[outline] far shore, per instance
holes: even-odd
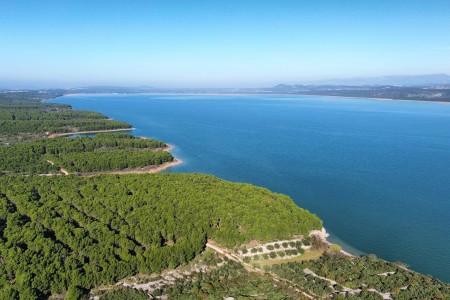
[[[326,95],[314,95],[294,94],[287,94],[287,95],[308,96],[324,97],[341,98],[362,99],[367,100],[386,101],[407,102],[418,102],[435,103],[446,104],[450,104],[450,101],[442,101],[430,100],[410,99],[403,99],[385,98],[373,97],[353,96],[346,96]],[[284,95],[286,94],[282,94],[280,95]]]
[[[211,95],[236,96],[240,95],[244,96],[246,95],[250,96],[254,95],[255,96],[259,95],[264,96],[300,96],[305,97],[310,96],[321,97],[344,98],[362,99],[369,100],[393,101],[410,102],[424,102],[446,104],[450,104],[450,101],[429,100],[419,99],[401,99],[387,98],[356,96],[342,96],[332,95],[310,94],[301,94],[279,93],[272,93],[274,94],[266,93],[216,93],[212,92],[198,93],[192,93],[182,92],[178,93],[174,92],[167,93],[157,92],[141,92],[143,93],[135,92],[126,92],[120,93],[107,92],[103,93],[78,93],[65,94],[62,96],[74,97],[72,96],[87,95],[119,95],[131,94],[138,95],[136,94],[149,95]]]

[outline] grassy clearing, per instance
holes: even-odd
[[[254,262],[258,263],[261,267],[268,266],[272,266],[272,265],[285,263],[292,262],[298,262],[303,261],[314,260],[318,259],[323,255],[324,251],[325,250],[309,250],[302,254],[302,255],[289,258],[282,258],[270,259],[266,260],[262,259],[255,261]]]

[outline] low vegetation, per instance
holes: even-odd
[[[170,299],[201,299],[205,298],[212,299],[224,299],[231,296],[235,299],[308,299],[301,292],[297,291],[288,285],[282,282],[274,282],[271,276],[267,274],[249,273],[241,264],[230,261],[219,268],[207,273],[195,273],[190,278],[177,280],[174,285],[160,291],[161,294],[166,296]]]
[[[195,272],[187,276],[180,276],[170,285],[164,286],[151,292],[150,295],[151,299],[158,297],[167,297],[167,299],[226,299],[230,297],[237,299],[309,299],[301,293],[284,282],[274,282],[271,276],[267,274],[251,273],[244,269],[242,265],[232,261],[227,261],[219,267],[210,269],[206,272]],[[127,287],[115,287],[99,295],[99,300],[110,300],[149,299],[149,295],[147,292]]]
[[[360,257],[352,257],[329,252],[318,259],[273,265],[269,270],[306,291],[319,297],[333,297],[333,299],[346,299],[350,298],[361,299],[383,299],[381,294],[385,294],[394,299],[448,299],[450,295],[450,286],[434,278],[410,271],[399,265],[381,260],[372,255]],[[304,270],[311,270],[316,276],[309,274]],[[349,292],[353,290],[360,291],[353,295]],[[336,282],[332,285],[330,281]]]

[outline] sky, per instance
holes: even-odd
[[[0,0],[0,86],[45,87],[72,87],[92,85],[103,85],[173,87],[261,87],[284,83],[299,83],[307,81],[337,78],[372,77],[387,75],[408,75],[442,73],[450,74],[450,0],[417,1],[413,0],[342,0],[280,1],[210,0],[206,1],[144,0],[123,1],[77,0],[72,1],[58,0]]]

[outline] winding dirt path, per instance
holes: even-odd
[[[244,267],[246,269],[250,272],[258,273],[263,274],[269,274],[274,281],[278,282],[282,281],[283,282],[289,283],[292,288],[296,291],[303,294],[305,296],[310,299],[314,299],[314,296],[309,294],[302,290],[297,287],[297,285],[288,280],[279,277],[275,274],[271,272],[266,272],[255,268],[249,264],[242,261],[242,259],[230,252],[225,248],[211,240],[208,240],[206,246],[207,247],[227,257],[231,260],[241,263]]]
[[[158,173],[174,166],[182,163],[182,161],[178,159],[175,159],[171,162],[167,162],[160,165],[154,165],[148,166],[141,168],[125,169],[121,170],[101,171],[95,172],[77,173],[81,176],[90,177],[90,176],[94,176],[102,174],[133,174],[154,173]]]
[[[67,133],[56,133],[48,135],[47,138],[54,138],[63,136],[67,136],[79,134],[86,134],[103,133],[114,132],[131,131],[135,129],[136,128],[120,128],[118,129],[112,129],[102,130],[84,131],[79,131]]]
[[[65,175],[69,175],[70,173],[65,169],[61,167],[60,166],[59,171]],[[54,165],[56,164],[54,162],[50,160],[45,160],[53,166]],[[58,175],[60,174],[44,174],[42,175],[49,176]]]
[[[333,280],[318,275],[314,272],[311,270],[306,268],[303,271],[305,274],[313,276],[329,282],[333,286],[337,284],[337,282]],[[384,300],[392,300],[391,295],[390,293],[383,293],[373,288],[369,288],[368,291],[379,294]],[[342,285],[343,289],[344,288],[342,292],[349,293],[356,296],[362,292],[362,289],[358,288],[359,289],[353,289]]]

